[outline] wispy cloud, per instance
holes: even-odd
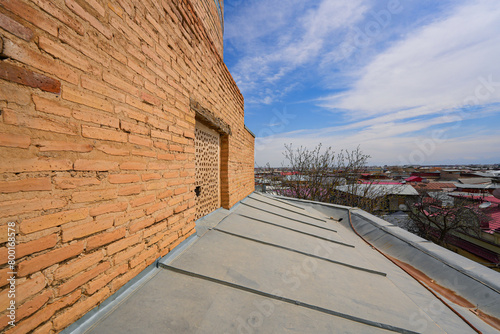
[[[359,70],[359,78],[348,92],[341,95],[332,95],[329,102],[321,103],[323,107],[342,110],[354,118],[359,118],[395,112],[404,109],[422,107],[429,111],[439,112],[444,109],[464,106],[474,101],[478,104],[488,104],[500,101],[500,29],[500,8],[497,1],[479,1],[457,9],[456,12],[440,21],[424,26],[379,55],[371,63]]]
[[[339,148],[354,148],[359,145],[373,157],[371,163],[402,163],[410,156],[425,155],[422,163],[461,161],[470,158],[500,160],[498,128],[500,121],[500,9],[497,0],[463,0],[434,2],[425,0],[391,1],[371,0],[320,1],[313,3],[291,0],[275,1],[249,0],[240,8],[234,9],[234,17],[226,17],[226,48],[233,56],[228,59],[232,73],[245,96],[247,108],[254,116],[248,120],[269,130],[254,129],[258,136],[256,155],[257,162],[279,165],[284,142],[313,147],[320,142]],[[266,119],[273,109],[295,104],[300,101],[300,108],[291,108],[295,118],[284,127]],[[391,3],[400,6],[393,11],[388,10]]]

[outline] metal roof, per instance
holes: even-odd
[[[366,184],[361,183],[361,184],[339,186],[334,189],[344,192],[352,193],[356,195],[371,198],[375,198],[388,195],[415,196],[419,195],[413,186],[409,184],[380,184],[376,183]]]
[[[475,333],[464,319],[486,333],[497,332],[468,310],[456,305],[462,314],[462,318],[448,308],[432,293],[394,263],[360,238],[386,240],[380,235],[376,236],[373,232],[387,230],[401,241],[416,242],[421,240],[374,216],[365,216],[362,210],[354,210],[352,219],[348,208],[304,201],[291,202],[284,199],[254,193],[230,210],[221,210],[203,218],[198,236],[160,261],[152,276],[129,296],[100,316],[92,318],[80,328],[80,333],[389,333]],[[488,289],[489,296],[483,296],[481,289],[472,287],[472,291],[485,299],[488,306],[491,299],[498,300],[499,292]],[[352,221],[360,229],[359,235],[348,225]],[[402,250],[402,243],[392,242]],[[487,273],[481,279],[489,282]],[[475,267],[466,261],[464,265]]]

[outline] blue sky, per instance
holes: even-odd
[[[245,98],[245,123],[256,135],[256,164],[262,166],[268,163],[280,167],[285,143],[315,147],[319,142],[336,150],[360,148],[371,157],[369,165],[500,163],[500,3],[496,0],[473,1],[419,0],[225,0],[224,59]]]

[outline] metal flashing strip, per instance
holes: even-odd
[[[257,192],[253,192],[258,195],[266,198],[272,200],[285,204],[290,206],[304,210],[305,210],[305,208],[287,202],[283,200],[277,199],[279,198],[272,197],[262,194],[264,193]]]
[[[322,229],[327,230],[333,232],[337,232],[336,230],[330,229],[326,227],[321,226],[306,222],[297,219],[291,218],[287,216],[272,212],[267,210],[261,209],[252,205],[245,203],[241,203],[241,204],[252,208],[257,210],[271,214],[277,216],[284,218],[289,220],[296,221],[303,224],[313,226]]]
[[[231,232],[227,231],[217,228],[213,228],[212,230],[243,239],[254,242],[289,251],[303,255],[321,260],[335,264],[344,266],[353,269],[375,274],[386,277],[388,275],[382,272],[369,269],[353,265],[338,261],[333,260],[308,253],[304,252],[291,248],[283,246],[252,238]]]
[[[210,277],[160,263],[160,267],[170,271],[211,282],[257,295],[267,298],[276,300],[301,307],[309,309],[334,316],[343,318],[369,326],[387,330],[398,333],[418,334],[417,332],[391,325],[377,322],[362,318],[339,312],[296,300],[276,295],[230,282]]]
[[[259,219],[242,214],[236,214],[239,216],[246,218],[251,219],[258,222],[263,223],[274,226],[280,228],[288,230],[306,235],[319,239],[331,242],[337,244],[353,248],[355,248],[355,246],[353,245],[337,241],[332,240],[325,237],[320,236],[310,233],[302,231],[288,227],[275,223]],[[336,231],[331,230],[331,231],[336,232]]]
[[[254,200],[265,204],[279,208],[283,210],[289,211],[296,214],[307,217],[313,219],[323,222],[327,222],[325,220],[320,218],[309,215],[292,210],[278,205],[269,203],[255,198],[253,197],[248,197],[252,200]]]
[[[440,262],[444,265],[452,269],[457,271],[462,274],[492,290],[495,292],[500,294],[500,290],[496,288],[491,286],[487,283],[476,277],[472,275],[468,272],[456,267],[452,264],[448,262],[426,250],[421,248],[419,244],[430,244],[426,241],[420,243],[410,242],[398,235],[388,229],[383,228],[379,225],[363,216],[354,212],[351,214],[359,218],[375,227],[396,238],[432,258]]]
[[[84,334],[91,330],[110,314],[116,310],[119,306],[127,301],[130,297],[150,280],[159,273],[159,258],[157,260],[128,282],[117,291],[107,298],[100,304],[89,311],[85,315],[63,330],[60,334]]]

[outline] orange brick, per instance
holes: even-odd
[[[124,162],[120,164],[120,169],[125,170],[145,170],[147,169],[147,165],[145,163],[139,162]]]
[[[109,39],[113,36],[111,30],[107,27],[102,24],[99,20],[83,9],[76,1],[72,0],[65,0],[66,5],[76,14],[88,22],[108,39]]]
[[[171,140],[172,136],[169,132],[161,130],[151,130],[151,137],[168,140]]]
[[[24,220],[19,224],[20,228],[20,232],[27,234],[57,226],[73,221],[78,221],[88,217],[89,215],[89,208],[82,208],[78,209],[60,212],[30,219]]]
[[[179,174],[179,172],[167,172],[163,174],[163,178],[167,179],[178,178]]]
[[[101,81],[98,81],[86,76],[82,76],[81,80],[83,88],[88,89],[95,92],[113,99],[121,102],[125,102],[125,94],[122,93],[110,87]]]
[[[0,85],[3,87],[0,91],[0,101],[9,101],[9,103],[14,103],[21,106],[26,106],[31,104],[31,89],[25,86],[21,86],[15,83],[6,81],[4,80],[0,80]],[[2,42],[0,42],[0,54],[2,51]]]
[[[158,181],[154,182],[150,182],[147,184],[146,185],[146,190],[162,190],[168,187],[168,186],[167,182],[163,181]]]
[[[34,179],[26,179],[18,181],[0,181],[0,193],[26,192],[31,191],[48,191],[52,190],[52,186],[50,178],[36,178]]]
[[[98,218],[94,221],[92,221],[66,228],[64,225],[62,228],[62,236],[63,242],[68,242],[75,239],[79,239],[108,229],[112,227],[114,222],[114,218],[110,218],[102,219]]]
[[[73,170],[71,160],[61,160],[38,158],[34,159],[26,159],[18,160],[14,159],[7,161],[0,161],[0,172],[12,172],[16,173],[25,172],[53,171]]]
[[[153,194],[154,195],[149,195],[133,199],[130,202],[131,207],[135,207],[144,205],[150,203],[154,202],[156,198],[157,197]]]
[[[129,94],[136,96],[138,95],[138,91],[136,87],[125,80],[118,77],[106,71],[104,72],[103,73],[103,80],[117,88],[118,88]]]
[[[148,147],[152,147],[153,145],[152,139],[144,137],[130,134],[129,133],[128,138],[130,143],[134,144]]]
[[[53,325],[50,321],[38,327],[33,331],[32,330],[32,334],[43,334],[50,333],[52,329]]]
[[[71,46],[94,61],[100,64],[105,68],[107,68],[110,66],[110,62],[109,58],[101,54],[100,50],[95,46],[100,43],[95,40],[93,35],[90,39],[84,36],[84,37],[79,36],[69,29],[63,25],[59,27],[59,34],[58,36],[61,41]],[[90,41],[94,39],[94,42]]]
[[[55,177],[54,180],[55,183],[57,188],[64,189],[74,189],[85,186],[92,185],[97,185],[101,184],[101,180],[100,182],[97,178],[88,177],[90,178],[81,178],[61,177]]]
[[[134,155],[146,157],[156,158],[157,153],[153,151],[141,150],[134,150],[131,152],[133,156]]]
[[[34,275],[16,287],[16,302],[19,304],[30,298],[41,291],[46,287],[47,283],[44,275],[40,273]]]
[[[109,129],[107,129],[82,125],[82,136],[88,138],[112,141],[119,142],[127,142],[127,134],[122,132]]]
[[[110,116],[102,112],[96,112],[85,109],[86,110],[77,110],[73,111],[72,116],[76,119],[92,123],[111,127],[115,128],[119,128],[119,122],[118,118]]]
[[[145,135],[149,135],[150,133],[149,129],[146,127],[128,122],[122,120],[120,126],[122,130],[129,133],[133,133]]]
[[[59,315],[53,318],[53,322],[56,332],[60,332],[64,328],[71,324],[108,297],[110,294],[109,288],[105,287],[91,296],[85,299],[81,299],[76,303],[72,307],[65,310]],[[77,290],[74,292],[81,294],[81,290]]]
[[[114,203],[113,201],[113,203],[101,205],[95,208],[90,209],[90,215],[93,216],[98,216],[104,214],[110,213],[121,212],[126,210],[128,206],[128,202],[124,202]]]
[[[145,229],[143,234],[144,236],[144,238],[146,238],[159,232],[163,231],[167,229],[167,224],[166,222],[162,222],[154,225],[150,227]]]
[[[5,133],[0,133],[0,146],[10,147],[23,148],[28,148],[30,145],[31,141],[30,136]]]
[[[21,214],[29,212],[35,212],[41,210],[45,210],[56,209],[61,208],[67,205],[67,201],[63,199],[55,199],[51,198],[45,199],[36,198],[28,200],[24,199],[0,202],[0,217],[7,217]]]
[[[133,259],[129,261],[131,269],[135,267],[146,260],[147,259],[151,257],[158,257],[158,255],[159,255],[157,250],[156,247],[153,247],[147,250],[148,251],[143,252],[139,255]],[[146,265],[148,265],[147,262]]]
[[[164,163],[150,162],[148,165],[148,169],[151,170],[166,170],[170,169],[170,165],[166,163]]]
[[[34,2],[41,8],[77,32],[78,34],[83,35],[85,31],[82,25],[79,21],[75,19],[59,8],[50,0],[34,0]]]
[[[22,261],[18,264],[18,276],[23,277],[27,275],[40,270],[48,267],[56,263],[62,262],[64,260],[77,256],[84,251],[84,242],[79,242],[70,245],[66,245],[62,247],[49,252],[32,258],[28,260]]]
[[[87,241],[87,250],[92,250],[98,247],[100,247],[122,238],[125,237],[126,232],[126,228],[121,228],[108,232],[99,234],[88,238]]]
[[[54,75],[60,79],[67,81],[73,84],[78,84],[78,75],[68,67],[64,66],[53,60],[44,56],[37,51],[35,51],[27,47],[22,46],[4,38],[4,45],[3,54],[8,57],[16,60],[24,64],[32,66],[40,70]]]
[[[115,226],[118,226],[123,225],[129,222],[139,218],[143,218],[144,216],[144,210],[142,209],[137,209],[135,210],[126,212],[126,213],[119,216],[115,217]]]
[[[54,132],[71,135],[75,135],[78,134],[78,129],[75,123],[67,122],[63,122],[40,116],[34,116],[26,115],[25,113],[17,112],[13,110],[5,108],[3,111],[3,119],[5,124],[8,124],[26,127],[50,132]]]
[[[82,273],[74,277],[65,283],[59,286],[58,291],[58,295],[65,295],[84,285],[86,283],[93,278],[94,278],[105,271],[110,268],[110,262],[105,262],[100,264],[96,267],[92,269]]]
[[[140,194],[143,190],[143,186],[141,185],[135,185],[131,186],[123,187],[119,188],[118,193],[119,196],[126,196]]]
[[[76,203],[93,202],[108,200],[117,198],[117,193],[116,189],[104,189],[102,190],[86,191],[76,192],[72,194],[72,201]]]
[[[16,322],[31,315],[38,310],[44,306],[49,299],[53,297],[53,291],[45,291],[32,299],[24,303],[18,307],[16,314]]]
[[[74,293],[55,302],[49,304],[44,307],[37,312],[31,317],[16,324],[17,325],[7,332],[8,334],[15,333],[27,333],[31,331],[38,326],[48,320],[59,310],[63,308],[76,302],[81,296],[81,291],[75,291]]]
[[[40,152],[57,151],[65,151],[80,152],[84,153],[91,152],[93,148],[93,146],[89,144],[75,143],[64,141],[36,141],[34,145],[40,148]]]
[[[163,142],[155,141],[154,142],[154,146],[160,149],[167,151],[169,151],[169,145]]]
[[[173,190],[169,190],[171,189],[167,190],[158,194],[157,197],[159,199],[163,199],[169,197],[173,195]]]
[[[21,17],[27,21],[51,34],[56,37],[58,32],[56,23],[48,18],[45,14],[26,4],[22,2],[13,0],[2,0],[2,7],[12,12]]]
[[[27,41],[31,41],[33,37],[33,33],[32,30],[24,26],[11,18],[0,13],[0,27],[13,34],[14,35]]]
[[[114,264],[117,265],[125,261],[129,260],[134,256],[139,253],[145,248],[145,244],[138,244],[138,245],[131,247],[130,247],[125,250],[114,255],[113,258]]]
[[[143,92],[140,94],[142,101],[148,104],[157,106],[161,106],[161,100],[158,98],[150,94]]]
[[[140,221],[136,222],[135,222],[129,226],[129,230],[132,234],[149,226],[155,223],[155,219],[153,218],[147,218]]]
[[[162,178],[163,177],[159,174],[155,173],[150,173],[148,174],[143,174],[142,177],[142,181],[158,180]]]
[[[104,257],[103,252],[99,250],[97,251],[86,255],[82,257],[65,264],[59,267],[54,273],[54,279],[59,280],[68,278],[74,276],[100,262]]]
[[[32,95],[32,98],[35,104],[35,109],[38,111],[65,117],[71,117],[72,113],[72,109],[62,106],[57,100],[50,100],[36,95]]]
[[[163,205],[156,213],[155,221],[158,222],[162,221],[172,216],[173,214],[173,209],[170,207],[165,206],[167,205]],[[164,201],[163,203],[165,203]]]
[[[74,164],[74,170],[89,171],[103,171],[118,170],[118,166],[119,166],[118,162],[107,161],[101,160],[95,160],[79,159],[81,160],[76,160]]]
[[[112,113],[114,112],[113,104],[105,99],[98,97],[94,95],[88,94],[88,91],[81,91],[73,88],[69,86],[64,86],[62,94],[63,99],[97,109]]]
[[[114,254],[139,242],[141,238],[140,239],[140,235],[135,235],[130,237],[114,242],[107,247],[107,254],[110,255]]]
[[[128,262],[117,267],[113,267],[109,270],[103,275],[99,278],[92,281],[87,284],[85,291],[89,294],[93,294],[105,286],[116,277],[128,271],[129,267],[128,266]]]
[[[96,147],[98,150],[110,155],[121,156],[126,156],[130,155],[130,152],[126,149],[112,146],[104,144],[101,144]]]
[[[48,249],[53,248],[57,244],[58,238],[58,234],[51,234],[44,237],[25,243],[18,244],[16,247],[16,258],[21,258],[27,255],[29,255]]]
[[[132,183],[139,182],[140,180],[140,175],[134,174],[112,174],[108,176],[108,181],[112,184],[119,184]]]
[[[174,145],[170,144],[169,147],[170,150],[173,151],[179,152],[183,152],[183,147],[182,147],[178,145]]]
[[[56,58],[60,59],[66,63],[87,73],[91,73],[95,75],[100,75],[100,69],[89,62],[86,57],[80,54],[73,52],[70,48],[66,47],[61,43],[55,42],[50,39],[43,36],[39,36],[39,47]]]
[[[189,190],[188,189],[187,187],[181,187],[183,188],[178,188],[174,190],[174,195],[177,195],[185,193]]]

